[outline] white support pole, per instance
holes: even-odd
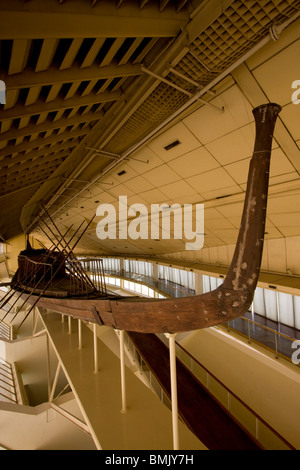
[[[99,368],[98,367],[98,353],[97,336],[97,326],[94,322],[93,326],[93,330],[94,344],[94,373],[98,373]]]
[[[38,320],[37,310],[36,307],[33,310],[34,316],[33,314],[34,320],[34,324],[33,329],[32,336],[34,336],[36,331]]]
[[[126,392],[125,370],[125,364],[124,343],[124,330],[119,330],[120,350],[120,357],[121,377],[121,387],[122,405],[121,412],[124,413],[127,411]]]
[[[61,367],[60,362],[58,362],[58,363],[55,375],[54,380],[52,387],[51,394],[50,392],[49,402],[52,402],[54,397],[56,387],[60,371]]]
[[[68,316],[68,334],[71,334],[72,333],[71,322],[71,318],[72,317]]]
[[[179,443],[178,420],[178,409],[177,386],[176,361],[175,338],[177,333],[173,334],[166,333],[165,335],[169,340],[169,346],[170,368],[171,394],[172,416],[173,440],[173,450],[179,450]]]
[[[50,347],[49,340],[49,336],[47,333],[46,337],[46,341],[47,357],[47,368],[48,386],[48,400],[50,401],[51,390],[50,379]]]
[[[78,349],[82,349],[82,324],[80,319],[78,319],[78,340],[79,346],[78,344]]]

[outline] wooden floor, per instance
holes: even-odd
[[[259,447],[238,426],[207,392],[198,381],[177,358],[178,409],[180,417],[208,449],[213,450],[259,450]],[[146,363],[170,398],[170,382],[169,351],[167,347],[156,335],[150,334],[131,333],[129,335]]]

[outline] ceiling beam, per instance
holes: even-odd
[[[79,66],[75,65],[67,69],[61,70],[54,67],[38,72],[31,70],[25,70],[21,73],[17,73],[13,75],[8,75],[0,74],[0,79],[5,81],[6,86],[6,90],[18,89],[50,85],[69,83],[75,83],[83,81],[106,79],[142,75],[141,64],[130,65],[132,64],[125,64],[123,65],[109,65],[101,67],[95,65],[82,68]]]
[[[89,135],[83,139],[79,147],[73,150],[69,157],[64,161],[59,171],[69,172],[68,176],[77,178],[90,162],[92,157],[90,151],[83,159],[82,154],[82,147],[86,144],[101,149],[115,136],[124,123],[126,123],[142,103],[146,101],[149,96],[160,82],[152,77],[148,77],[142,80],[139,76],[135,83],[126,92],[126,101],[113,104],[103,119],[93,127],[93,135]],[[170,66],[174,67],[188,52],[189,38],[195,36],[200,35],[220,13],[220,6],[224,8],[231,4],[233,0],[209,0],[205,2],[201,2],[201,6],[197,10],[190,21],[186,26],[189,27],[189,31],[183,26],[182,31],[163,53],[159,56],[159,61],[154,61],[153,71],[158,74],[166,74]],[[21,221],[23,228],[28,228],[32,229],[36,221],[35,215],[38,210],[38,201],[49,194],[48,186],[46,182],[38,190],[30,201],[24,206],[21,217]],[[59,187],[57,195],[49,200],[47,207],[50,207],[59,197]],[[95,175],[95,180],[107,173],[102,171]],[[73,162],[73,171],[70,173],[69,159]],[[208,12],[210,16],[206,19],[204,12]],[[107,172],[114,167],[114,165],[109,165]],[[64,207],[63,203],[60,207]]]
[[[203,32],[226,8],[232,4],[234,0],[209,0],[202,3],[196,13],[178,37],[160,58],[160,61],[155,64],[151,71],[159,75],[163,76],[167,74],[170,66],[173,67],[188,53],[189,42],[191,42]],[[99,148],[105,146],[125,123],[151,94],[161,82],[150,76],[148,79],[144,79],[140,86],[134,85],[134,92],[126,100],[126,102],[119,111],[115,113],[116,119],[108,121],[105,127],[105,131],[101,133],[101,139],[96,142],[92,142],[92,145]],[[119,105],[116,103],[114,109]],[[95,128],[96,131],[98,125]]]
[[[59,110],[90,105],[99,104],[105,102],[118,101],[122,97],[122,93],[119,90],[114,92],[105,92],[97,94],[90,94],[86,96],[77,96],[64,100],[59,98],[47,103],[40,99],[35,103],[31,105],[25,106],[17,104],[13,107],[8,109],[0,110],[0,121],[15,119],[42,113],[47,113]]]
[[[74,139],[87,134],[89,130],[87,127],[82,129],[78,129],[72,132],[67,131],[60,134],[54,134],[47,138],[43,138],[43,137],[35,139],[31,141],[25,141],[18,145],[9,145],[4,148],[0,150],[0,156],[5,156],[17,153],[25,152],[35,148],[42,147],[51,144],[68,140]]]
[[[33,0],[25,4],[17,0],[0,0],[0,39],[7,39],[76,38],[88,37],[95,38],[142,37],[176,37],[189,20],[187,12],[183,11],[177,13],[175,9],[159,13],[155,3],[148,5],[147,9],[140,10],[138,5],[128,4],[125,8],[117,9],[114,3],[106,1],[101,3],[101,9],[92,8],[88,2],[71,0],[61,5],[52,1],[44,0],[42,7],[40,0]]]
[[[27,158],[10,160],[10,165],[11,165],[7,170],[7,174],[9,175],[14,172],[16,171],[20,171],[20,167],[24,167],[27,166],[27,162],[28,160],[32,161],[33,164],[37,163],[48,162],[53,161],[59,158],[63,158],[63,159],[69,155],[69,151],[64,149],[60,150],[57,150],[55,153],[48,156],[44,154],[37,156],[39,157],[32,156],[36,154],[32,153],[29,155],[27,155]],[[6,169],[2,169],[1,173],[5,173]],[[0,168],[3,168],[3,167],[0,166]]]
[[[23,154],[18,154],[13,157],[5,157],[0,160],[0,169],[8,166],[17,164],[25,162],[29,159],[38,158],[42,156],[51,155],[49,158],[52,158],[52,155],[60,151],[65,150],[69,150],[71,153],[71,150],[79,145],[80,141],[79,139],[75,139],[70,142],[66,142],[55,145],[51,147],[45,147],[40,149],[36,151],[30,151],[30,153]]]
[[[12,173],[7,177],[0,177],[0,184],[2,187],[1,192],[5,191],[5,187],[8,187],[12,185],[19,184],[24,185],[28,183],[33,177],[36,177],[36,173],[43,177],[40,179],[44,180],[44,172],[50,168],[56,167],[63,161],[63,157],[60,157],[50,161],[41,165],[41,163],[36,163],[32,162],[30,166],[30,171],[26,169]]]
[[[76,125],[83,123],[89,123],[93,121],[96,121],[102,118],[104,114],[102,110],[99,112],[76,115],[72,117],[68,118],[62,118],[55,121],[46,121],[38,125],[33,124],[29,124],[29,125],[20,129],[10,129],[10,130],[0,134],[0,142],[32,135],[50,131]]]

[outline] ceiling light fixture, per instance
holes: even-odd
[[[175,140],[175,141],[171,143],[164,147],[165,150],[167,151],[177,146],[181,143],[179,140]]]

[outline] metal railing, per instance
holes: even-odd
[[[294,447],[273,428],[242,400],[235,394],[182,346],[176,341],[176,356],[201,384],[216,400],[220,405],[226,409],[228,413],[233,419],[237,420],[240,425],[244,429],[265,448],[269,450],[294,450]],[[168,339],[162,334],[158,334],[159,338],[168,346]]]
[[[13,368],[11,364],[0,358],[0,401],[8,402],[13,403],[18,403],[14,377]]]
[[[21,284],[25,279],[25,286],[28,287],[32,286],[36,286],[40,281],[53,278],[53,265],[44,261],[39,261],[33,260],[24,255],[19,255],[18,260],[19,258],[19,263],[21,271],[18,280]]]
[[[100,258],[90,258],[78,261],[81,265],[85,273],[89,273],[89,277],[91,277],[94,285],[97,291],[103,295],[107,295],[107,291],[106,286],[103,265],[103,260]]]
[[[291,358],[293,350],[291,345],[298,339],[293,337],[259,323],[244,316],[243,316],[222,325],[229,331],[231,330],[248,339],[248,343],[258,344],[273,352],[276,359],[280,356],[285,358],[293,364]],[[193,295],[188,289],[181,286],[176,285],[171,282],[161,280],[157,281],[148,276],[126,272],[122,273],[112,270],[105,269],[106,274],[140,283],[145,284],[160,292],[164,292],[166,296],[175,297],[179,297]]]
[[[0,321],[0,340],[12,340],[13,338],[13,330],[12,326],[7,324],[4,322]]]
[[[231,331],[236,332],[246,338],[249,344],[254,343],[262,346],[270,351],[274,352],[275,357],[277,360],[280,356],[292,362],[291,358],[293,350],[293,344],[297,339],[279,331],[263,325],[252,319],[243,316],[223,325],[229,333]],[[294,363],[294,365],[299,366],[299,365]]]

